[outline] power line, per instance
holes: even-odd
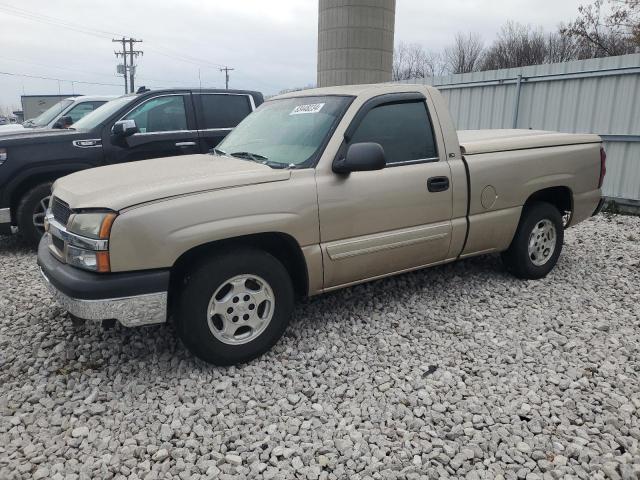
[[[5,60],[11,62],[17,62],[37,66],[53,69],[66,70],[79,73],[95,75],[100,76],[104,76],[109,74],[89,71],[85,69],[75,68],[65,66],[53,65],[13,58],[8,57],[0,56],[0,60]]]
[[[48,15],[37,13],[21,8],[15,7],[0,3],[0,12],[20,17],[25,19],[67,28],[74,31],[102,38],[124,37],[126,35],[109,31],[92,28]],[[154,52],[159,55],[183,62],[203,67],[219,69],[228,67],[225,65],[221,64],[175,51],[160,45],[155,45],[146,41],[146,49]],[[262,78],[255,77],[238,70],[238,74],[251,80],[275,88],[279,88],[274,85],[264,81]]]
[[[7,14],[19,17],[24,19],[31,20],[56,26],[62,26],[79,32],[104,38],[108,38],[114,36],[122,36],[119,33],[109,32],[89,27],[58,18],[52,16],[34,12],[21,8],[0,3],[0,10]]]
[[[120,86],[119,84],[111,83],[95,82],[78,80],[62,79],[59,78],[42,76],[26,74],[10,72],[0,71],[0,75],[14,76],[21,77],[37,79],[49,80],[61,82],[68,82],[73,83],[93,85],[110,86]]]
[[[126,35],[97,29],[90,28],[72,22],[47,15],[31,12],[27,10],[0,3],[0,11],[12,15],[31,20],[49,24],[56,26],[64,26],[75,31],[103,38],[126,37]],[[214,68],[225,67],[225,65],[220,64],[174,51],[163,46],[152,46],[146,48],[161,55],[178,60],[199,65],[206,65]]]

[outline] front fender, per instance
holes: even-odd
[[[264,233],[283,233],[293,238],[301,248],[320,244],[314,170],[302,171],[297,171],[290,182],[277,182],[244,186],[175,197],[122,210],[113,225],[110,237],[111,271],[123,271],[171,267],[182,254],[196,247],[219,240]]]

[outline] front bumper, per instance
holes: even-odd
[[[0,208],[0,234],[12,234],[11,223],[11,215],[10,208]]]
[[[38,261],[45,283],[55,300],[71,314],[82,319],[98,321],[112,319],[118,320],[123,326],[132,327],[165,322],[167,317],[167,307],[169,276],[169,270],[157,270],[115,273],[95,273],[82,270],[63,263],[53,256],[49,249],[50,236],[46,234],[40,242],[38,250]]]

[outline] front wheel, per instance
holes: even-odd
[[[537,202],[527,206],[523,210],[519,225],[514,238],[508,250],[502,253],[502,259],[507,269],[517,277],[527,279],[538,279],[547,275],[556,264],[562,249],[564,232],[562,215],[556,207],[546,202]]]
[[[17,222],[20,233],[27,242],[35,247],[44,233],[44,221],[46,212],[51,194],[52,182],[44,182],[32,188],[23,195],[18,205],[16,212]]]
[[[294,302],[294,291],[288,272],[281,262],[267,252],[249,249],[239,249],[216,255],[198,264],[185,277],[183,288],[177,303],[176,316],[177,332],[189,350],[201,359],[216,365],[229,365],[246,362],[261,355],[273,346],[283,334],[289,322]]]

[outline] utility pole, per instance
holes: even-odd
[[[133,93],[135,88],[134,81],[136,67],[134,63],[134,56],[144,55],[142,51],[133,49],[133,44],[142,42],[142,40],[136,40],[132,38],[127,38],[123,37],[120,39],[112,39],[112,42],[122,44],[122,52],[115,51],[116,58],[122,56],[123,60],[123,66],[122,71],[118,70],[118,73],[123,73],[125,85],[125,94],[130,92]],[[127,42],[129,45],[129,49],[127,52]],[[127,61],[127,54],[129,58]]]
[[[141,43],[143,40],[136,40],[130,37],[129,42],[129,46],[130,64],[129,68],[130,74],[130,90],[133,94],[135,90],[134,82],[135,72],[136,67],[133,60],[134,56],[143,55],[143,51],[139,50],[133,50],[133,43]]]
[[[219,68],[220,72],[225,72],[225,83],[226,87],[225,87],[228,91],[229,85],[229,71],[233,71],[234,69],[235,68],[230,68],[226,66],[223,68]]]
[[[116,57],[122,56],[123,58],[124,67],[122,72],[118,71],[118,73],[123,73],[124,78],[125,94],[129,93],[128,92],[127,66],[126,45],[126,41],[124,37],[121,39],[112,39],[112,42],[117,43],[122,43],[122,52],[114,51]]]

